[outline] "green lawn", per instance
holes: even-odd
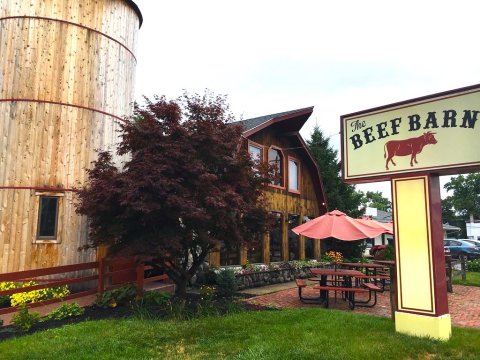
[[[251,312],[240,313],[222,317],[212,317],[186,321],[105,320],[87,322],[47,331],[0,343],[0,359],[30,359],[210,359],[397,359],[479,359],[480,349],[480,330],[460,328],[454,328],[452,340],[444,342],[405,336],[395,333],[393,323],[389,319],[327,309],[298,309],[294,310]]]
[[[461,276],[453,276],[452,282],[453,284],[462,285],[476,286],[480,286],[480,272],[468,272],[467,270],[466,277],[466,281],[462,281]]]

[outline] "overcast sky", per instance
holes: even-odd
[[[340,142],[338,135],[341,115],[395,102],[480,83],[480,49],[478,45],[480,0],[435,1],[425,0],[384,1],[354,0],[320,1],[246,0],[242,1],[186,0],[134,0],[142,11],[144,22],[140,30],[137,54],[136,99],[155,94],[176,98],[186,89],[190,92],[202,92],[206,87],[217,94],[227,94],[232,112],[238,117],[248,118],[311,106],[316,107],[313,114],[300,132],[307,140],[314,125],[318,125],[331,140],[332,145],[338,149]],[[390,195],[390,183],[359,186],[363,190],[382,190],[386,196]]]

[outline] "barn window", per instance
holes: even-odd
[[[262,241],[263,235],[262,233],[258,233],[256,234],[255,234],[252,242],[248,248],[247,251],[247,259],[249,263],[261,263],[262,261],[262,255],[263,251],[262,246]]]
[[[238,265],[240,264],[239,249],[236,247],[231,247],[231,248],[224,246],[222,246],[220,250],[220,266]]]
[[[39,204],[38,233],[37,239],[56,239],[57,231],[57,223],[58,213],[59,197],[41,196]]]
[[[270,262],[275,262],[282,261],[282,248],[283,216],[282,214],[277,212],[272,212],[273,216],[274,222],[271,227],[269,232],[270,244]]]
[[[271,184],[275,186],[283,187],[283,155],[280,149],[275,148],[271,147],[268,152],[268,157],[269,165],[273,167],[273,178]]]
[[[304,239],[305,255],[305,259],[315,259],[314,250],[314,239],[306,237]],[[314,218],[310,216],[304,216],[302,224],[303,223],[305,223]]]
[[[289,260],[300,260],[299,243],[299,235],[296,234],[291,230],[299,225],[300,225],[299,220],[300,219],[299,215],[289,214],[288,217],[288,242],[289,256]]]
[[[296,192],[300,192],[300,174],[299,167],[300,169],[299,161],[293,158],[289,158],[288,161],[288,177],[289,191]]]
[[[37,209],[38,213],[37,217],[37,221],[36,242],[48,241],[59,242],[58,230],[59,228],[59,212],[63,195],[63,193],[37,193],[38,205]]]
[[[254,162],[261,162],[262,160],[262,148],[259,146],[251,144],[249,144],[249,153],[251,157]]]

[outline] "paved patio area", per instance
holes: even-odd
[[[453,294],[448,294],[449,305],[449,309],[452,319],[453,326],[460,326],[480,328],[480,287],[453,285]],[[244,301],[253,304],[281,308],[302,308],[323,307],[323,305],[309,304],[304,304],[300,302],[297,289],[294,282],[286,284],[284,289],[273,293],[268,293],[250,298]],[[378,299],[376,307],[370,308],[355,308],[354,312],[368,314],[378,316],[390,317],[390,307],[389,292],[385,291],[384,293],[378,294]],[[329,308],[351,311],[341,297],[338,293],[336,303],[333,296],[331,292]],[[310,287],[302,291],[302,295],[309,296],[318,296],[318,291],[317,293]],[[361,294],[357,299],[362,299],[365,295]]]

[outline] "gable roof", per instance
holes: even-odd
[[[322,179],[318,165],[304,140],[299,133],[300,130],[314,110],[313,106],[304,108],[277,113],[248,119],[231,123],[244,126],[243,136],[246,138],[270,126],[281,126],[284,134],[290,136],[298,142],[300,149],[304,151],[307,159],[307,166],[311,169],[313,177],[312,178],[314,184],[317,188],[317,198],[320,211],[323,209],[328,212],[328,206]]]
[[[392,220],[392,213],[378,209],[377,210],[377,214],[376,216],[372,216],[373,219],[383,223],[391,222]]]
[[[289,129],[289,131],[299,131],[310,116],[313,111],[313,107],[308,107],[299,109],[282,112],[248,119],[235,122],[232,124],[238,124],[244,126],[244,135],[247,136],[254,134],[264,128],[277,123],[284,122]]]

